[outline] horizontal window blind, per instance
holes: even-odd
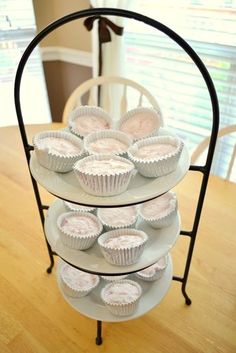
[[[155,29],[136,21],[128,20],[125,29],[125,44],[127,77],[138,81],[151,91],[158,101],[162,109],[166,125],[175,130],[177,134],[185,140],[191,151],[205,137],[210,135],[212,120],[212,111],[208,91],[199,71],[185,52],[173,41],[168,37]],[[161,2],[140,0],[135,2],[136,8],[131,9],[139,12],[157,20],[168,26],[184,38],[197,53],[205,64],[212,78],[216,88],[220,105],[221,119],[221,127],[236,123],[236,32],[236,1],[195,1],[185,0],[176,2],[170,1]],[[236,140],[234,133],[223,139],[220,139],[212,169],[213,173],[225,177],[227,166]]]
[[[4,105],[3,110],[4,114],[1,114],[0,121],[0,126],[13,125],[17,124],[16,116],[13,98],[13,84],[17,67],[21,57],[26,47],[34,37],[36,33],[35,21],[32,3],[32,0],[23,0],[19,1],[13,0],[1,0],[0,3],[0,92],[2,101]],[[25,67],[21,87],[21,102],[24,121],[29,124],[50,122],[51,120],[46,87],[40,54],[37,47],[32,53]],[[34,93],[32,98],[32,92]]]

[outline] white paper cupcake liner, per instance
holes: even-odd
[[[93,290],[97,287],[100,281],[99,276],[94,275],[96,279],[96,280],[95,284],[90,286],[83,289],[76,289],[71,287],[69,283],[67,283],[63,276],[63,270],[65,266],[70,266],[66,264],[65,265],[61,267],[60,275],[61,277],[61,281],[63,289],[63,292],[67,295],[74,298],[78,298],[83,297],[87,295]]]
[[[108,310],[114,315],[121,316],[128,316],[133,314],[137,308],[140,298],[142,294],[142,289],[140,285],[136,282],[131,280],[128,280],[124,279],[126,280],[121,280],[115,283],[121,282],[119,283],[129,283],[136,286],[138,288],[139,292],[139,296],[132,301],[128,303],[113,303],[109,301],[105,298],[105,295],[106,291],[110,289],[114,284],[114,282],[108,284],[102,289],[101,293],[101,297]]]
[[[81,212],[88,212],[94,214],[96,214],[96,208],[94,207],[84,206],[70,202],[66,201],[64,201],[64,204],[66,208],[68,211]]]
[[[160,127],[163,126],[163,119],[162,114],[160,108],[153,108],[140,107],[127,111],[120,120],[119,125],[119,129],[121,129],[122,125],[129,119],[137,114],[143,113],[147,113],[147,112],[154,116],[156,120],[156,125],[153,129],[153,131],[146,135],[139,138],[132,136],[133,140],[136,141],[149,137],[154,136],[158,133]]]
[[[103,233],[98,239],[98,243],[105,259],[108,263],[120,266],[125,266],[133,264],[137,262],[141,256],[144,250],[146,243],[148,239],[148,235],[142,231],[134,229],[119,229]],[[106,239],[113,237],[116,237],[120,235],[124,235],[129,234],[138,235],[142,236],[143,240],[142,243],[135,246],[124,248],[112,248],[104,244]]]
[[[51,131],[47,131],[41,132],[35,135],[33,139],[33,143],[36,156],[39,164],[48,169],[57,172],[65,173],[71,171],[75,162],[80,159],[84,157],[85,152],[84,151],[83,144],[82,140],[70,133],[65,131],[53,130]],[[40,140],[47,137],[62,138],[68,140],[79,147],[80,151],[76,154],[71,155],[67,156],[56,154],[49,152],[45,149],[40,149]]]
[[[128,150],[128,157],[134,164],[140,174],[146,177],[158,177],[166,175],[174,171],[177,167],[184,144],[179,138],[171,136],[158,136],[156,137],[152,137],[138,141]],[[176,146],[176,150],[168,155],[159,157],[160,158],[154,158],[150,160],[147,160],[139,158],[134,155],[141,147],[149,145],[155,143],[160,143],[165,144],[163,143],[171,144]]]
[[[128,275],[116,275],[112,276],[102,276],[100,277],[106,281],[110,282],[119,281],[124,279],[128,277]]]
[[[124,157],[127,156],[127,152],[129,148],[132,144],[132,139],[126,134],[120,131],[107,129],[109,130],[103,130],[91,133],[84,138],[84,146],[86,151],[91,155],[109,153]],[[111,152],[100,152],[92,151],[94,150],[90,147],[91,143],[104,138],[112,138],[117,140],[122,143],[123,143],[128,146],[127,147],[124,151],[118,150]]]
[[[175,210],[173,211],[167,215],[159,219],[154,220],[156,219],[151,220],[149,219],[145,219],[145,220],[152,228],[159,229],[164,228],[170,226],[173,222],[177,215],[177,211]]]
[[[109,224],[104,220],[103,215],[103,210],[102,208],[98,208],[97,211],[97,215],[103,225],[104,229],[107,231],[115,230],[119,229],[128,228],[134,228],[138,218],[138,207],[136,206],[127,206],[130,207],[134,207],[136,210],[136,216],[134,221],[125,224],[119,225],[115,225]]]
[[[168,257],[167,254],[164,258],[164,266],[157,267],[155,270],[155,273],[151,276],[150,276],[146,274],[142,271],[139,271],[135,273],[135,276],[145,281],[151,282],[154,281],[158,280],[163,276],[165,271],[168,264]]]
[[[165,215],[160,215],[160,217],[157,213],[156,217],[148,217],[143,214],[143,208],[145,207],[145,203],[143,203],[140,207],[139,212],[140,218],[144,220],[147,223],[153,228],[159,229],[167,227],[171,225],[175,219],[177,215],[178,205],[178,203],[176,195],[174,192],[169,192],[167,193],[172,195],[171,201],[170,201],[172,205],[173,206],[171,211],[170,211]]]
[[[74,165],[73,169],[82,189],[89,194],[97,196],[111,196],[123,193],[128,187],[130,181],[135,172],[135,169],[133,163],[124,158],[118,156],[103,154],[99,155],[95,155],[87,157],[80,161]],[[103,160],[106,159],[116,159],[122,161],[128,162],[132,168],[131,170],[118,172],[113,174],[92,174],[88,172],[81,170],[81,166],[87,161],[98,160]]]
[[[108,123],[108,127],[111,128],[111,124],[112,124],[111,118],[108,113],[105,112],[102,108],[94,106],[80,106],[73,110],[69,115],[68,123],[70,131],[74,134],[82,138],[83,138],[91,132],[86,133],[82,132],[78,128],[74,127],[75,121],[81,117],[88,116],[95,116],[103,118]]]
[[[58,217],[57,221],[57,225],[60,231],[60,237],[64,245],[65,245],[70,248],[78,250],[85,250],[91,247],[95,242],[98,237],[101,233],[103,228],[101,223],[99,219],[94,215],[90,213],[84,212],[65,212],[67,213],[63,213]],[[79,215],[85,216],[90,218],[97,223],[98,229],[96,233],[86,235],[86,236],[79,235],[75,235],[69,232],[67,232],[61,227],[62,221],[66,218],[75,215]]]

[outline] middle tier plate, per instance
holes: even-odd
[[[107,263],[103,256],[97,243],[97,241],[90,249],[82,251],[71,249],[63,244],[60,237],[60,232],[57,226],[57,219],[60,214],[67,211],[62,200],[56,200],[49,208],[45,221],[45,231],[46,237],[53,250],[64,260],[82,270],[93,273],[102,274],[121,274],[135,272],[151,265],[157,261],[163,256],[171,250],[178,238],[180,231],[180,216],[178,214],[171,226],[160,229],[154,229],[139,219],[135,228],[142,230],[148,234],[149,238],[147,244],[141,257],[137,263],[129,266],[118,266]]]

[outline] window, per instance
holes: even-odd
[[[128,20],[125,30],[126,60],[127,76],[138,81],[151,91],[160,103],[167,126],[174,129],[178,135],[184,139],[191,150],[205,137],[209,135],[211,130],[212,114],[208,91],[199,71],[185,52],[174,42],[165,35],[158,31],[137,21]],[[221,127],[235,123],[236,109],[236,63],[235,59],[236,47],[236,0],[209,0],[205,1],[197,0],[181,0],[177,2],[167,0],[162,2],[138,0],[134,4],[132,10],[142,13],[159,21],[171,28],[186,40],[198,54],[208,69],[216,88],[219,100],[221,116]],[[236,137],[231,135],[220,140],[211,172],[224,177]]]
[[[0,5],[0,69],[1,73],[0,78],[0,90],[1,100],[4,105],[0,119],[0,126],[13,125],[17,124],[17,120],[15,110],[13,94],[13,85],[16,69],[20,59],[25,49],[29,43],[34,37],[36,33],[34,14],[31,0],[23,0],[19,1],[13,0],[1,0]],[[21,103],[23,116],[25,123],[46,123],[51,121],[46,87],[45,84],[43,70],[39,52],[36,48],[33,52],[25,67],[22,79],[21,90]]]

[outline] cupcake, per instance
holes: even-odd
[[[65,264],[61,267],[60,272],[60,278],[61,276],[63,290],[65,294],[71,297],[75,297],[76,298],[85,296],[91,292],[99,283],[99,276],[92,274],[87,273],[83,271],[77,269],[67,264]]]
[[[139,278],[145,281],[155,281],[161,278],[163,275],[168,263],[168,258],[169,257],[165,256],[158,261],[154,264],[143,270],[136,272],[135,275]]]
[[[94,243],[102,231],[102,225],[98,218],[94,215],[90,213],[84,212],[67,212],[60,215],[57,220],[57,225],[60,231],[60,236],[63,243],[67,246],[71,248],[81,250],[85,250],[91,247]]]
[[[94,213],[96,212],[96,208],[94,207],[84,206],[74,203],[66,201],[64,201],[64,204],[68,211],[73,211],[78,212],[76,211],[83,212],[89,212]]]
[[[128,275],[112,275],[114,276],[109,275],[107,276],[102,276],[100,277],[106,281],[111,282],[115,281],[119,281],[128,277]]]
[[[137,262],[141,256],[148,239],[148,235],[142,231],[126,228],[128,229],[120,229],[107,232],[102,234],[98,239],[98,243],[105,259],[108,263],[120,266],[125,266],[133,264]]]
[[[128,151],[128,155],[129,159],[133,162],[140,174],[146,177],[158,177],[166,175],[174,171],[177,167],[183,147],[183,142],[179,138],[171,136],[161,136],[157,137],[153,137],[142,140],[135,143]]]
[[[122,118],[119,126],[119,130],[125,133],[135,140],[139,140],[156,134],[162,124],[162,117],[161,112],[156,109],[152,108],[141,107],[128,111]]]
[[[137,220],[138,214],[138,210],[137,206],[127,206],[129,207],[111,208],[99,208],[97,214],[98,217],[106,230],[111,230],[115,229],[122,228],[134,227]]]
[[[114,130],[101,130],[103,131],[94,132],[90,134],[85,137],[84,142],[85,150],[90,154],[113,154],[121,156],[124,156],[131,145],[132,144],[132,140],[129,136],[122,132]]]
[[[73,134],[77,135],[82,138],[92,132],[93,132],[111,128],[111,121],[110,117],[102,108],[93,106],[82,106],[78,107],[70,113],[68,122],[70,130]]]
[[[143,203],[140,207],[139,211],[140,217],[152,227],[155,228],[162,228],[170,226],[173,222],[176,217],[178,205],[177,200],[176,194],[173,192],[168,192],[157,198],[147,202]]]
[[[108,284],[102,289],[101,293],[101,297],[105,305],[110,312],[115,315],[120,316],[127,316],[133,314],[137,308],[142,292],[141,286],[137,282],[130,280],[119,280],[121,281],[116,281]]]
[[[89,194],[100,196],[110,196],[119,194],[125,191],[128,187],[130,181],[135,169],[133,163],[126,159],[118,156],[109,155],[105,155],[97,155],[86,157],[74,165],[73,169],[82,189]]]
[[[84,150],[82,140],[70,133],[65,131],[55,131],[47,131],[41,132],[35,135],[33,139],[33,143],[36,156],[39,163],[44,167],[52,171],[65,173],[66,172],[71,171],[73,166],[76,161],[84,157]]]

